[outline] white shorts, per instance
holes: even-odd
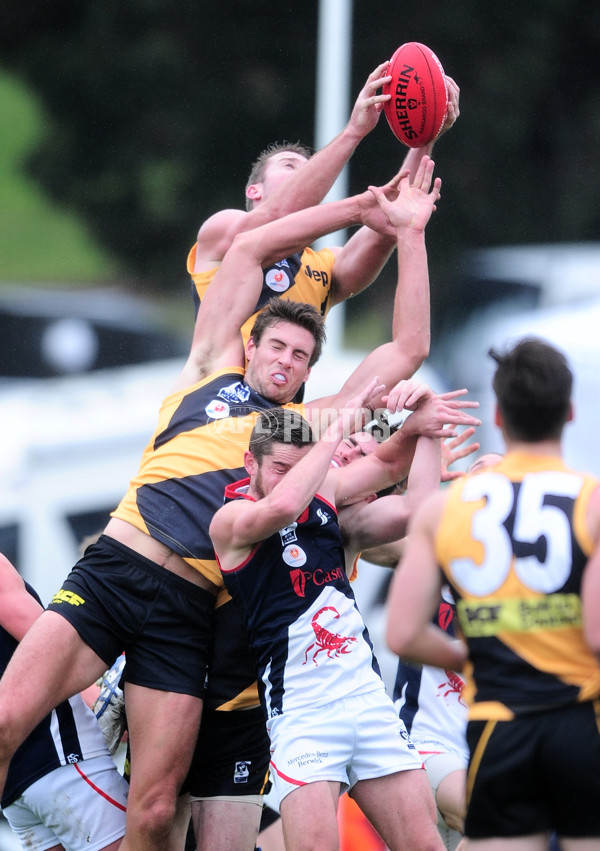
[[[2,811],[24,848],[30,848],[34,851],[44,851],[60,844],[67,851],[99,851],[124,836],[128,785],[118,771],[112,759],[106,755],[59,767],[30,785],[18,799]]]
[[[279,802],[288,794],[300,786],[316,781],[338,781],[342,791],[352,788],[358,781],[384,776],[403,770],[422,769],[423,763],[406,730],[404,723],[399,719],[392,702],[383,689],[340,700],[314,708],[288,712],[268,720],[267,726],[271,740],[271,775]]]

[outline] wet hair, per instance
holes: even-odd
[[[266,165],[273,156],[280,153],[287,152],[295,153],[304,157],[308,160],[314,153],[312,149],[299,142],[292,142],[285,141],[278,143],[273,143],[264,150],[259,155],[252,165],[246,186],[246,193],[250,186],[263,181]],[[253,205],[253,201],[246,197],[246,211],[252,210]]]
[[[320,357],[326,337],[324,319],[313,306],[305,303],[288,301],[275,296],[269,301],[264,309],[258,314],[251,332],[251,336],[257,348],[261,338],[266,330],[281,322],[288,322],[299,326],[309,331],[314,338],[315,346],[308,365],[312,367]]]
[[[298,448],[310,445],[314,442],[313,432],[308,421],[293,409],[277,407],[260,412],[251,434],[249,444],[249,450],[258,462],[260,464],[264,456],[272,454],[273,444],[289,444]]]
[[[550,344],[538,338],[530,337],[521,340],[511,349],[502,355],[491,348],[489,354],[497,363],[493,385],[507,438],[527,442],[559,438],[569,415],[573,377],[565,356]]]

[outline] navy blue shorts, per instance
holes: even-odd
[[[555,831],[560,838],[600,837],[600,700],[518,716],[508,721],[469,721],[467,729],[467,739],[471,756],[468,771],[465,835],[473,839],[521,836]]]
[[[200,697],[204,696],[206,673],[212,646],[215,598],[212,594],[144,557],[108,536],[102,535],[97,542],[89,546],[47,608],[65,617],[77,631],[84,642],[110,667],[123,650],[127,655],[126,681],[139,686]]]
[[[260,707],[243,710],[227,711],[210,710],[205,708],[202,716],[199,735],[188,777],[184,784],[183,791],[190,791],[193,797],[208,798],[223,796],[231,797],[266,794],[266,788],[270,757],[270,745],[266,725],[264,710]]]

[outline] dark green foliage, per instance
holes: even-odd
[[[5,0],[0,45],[0,61],[24,76],[42,98],[48,112],[48,131],[29,167],[51,196],[77,210],[93,227],[104,243],[130,266],[131,272],[166,286],[180,286],[185,277],[185,255],[202,220],[223,206],[243,206],[243,189],[250,162],[267,143],[285,138],[313,142],[317,17],[317,0],[292,5],[272,0],[179,0],[169,3],[162,0]],[[427,4],[389,4],[383,12],[369,0],[354,0],[353,98],[371,69],[404,41],[417,40],[430,44],[461,88],[461,119],[456,129],[440,141],[435,151],[444,194],[429,237],[435,307],[443,309],[443,292],[464,247],[511,242],[595,239],[600,231],[600,175],[595,167],[600,126],[600,99],[597,68],[600,45],[600,5],[569,0],[431,2]],[[389,178],[405,154],[383,120],[354,156],[350,173],[352,191]]]

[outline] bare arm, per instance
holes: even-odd
[[[363,290],[375,281],[396,246],[395,240],[386,234],[381,234],[364,226],[356,232],[341,249],[337,249],[331,291],[332,304],[339,303]],[[435,140],[421,148],[410,148],[400,169],[407,172],[412,183],[416,178],[423,156],[431,156]],[[455,123],[459,115],[459,88],[451,77],[445,77],[449,96],[447,117],[440,134],[448,131]]]
[[[405,173],[400,182],[400,191],[395,201],[390,201],[375,188],[371,188],[391,227],[396,230],[398,280],[394,303],[393,328],[393,342],[381,345],[368,355],[350,377],[340,392],[343,398],[354,393],[356,387],[362,386],[367,375],[378,374],[387,387],[391,387],[401,379],[410,377],[421,364],[429,352],[430,332],[429,282],[425,241],[425,228],[439,197],[441,182],[438,178],[432,184],[434,163],[429,159],[424,157],[415,180],[412,184]],[[334,407],[339,394],[309,403],[309,407]]]
[[[376,377],[358,396],[349,401],[329,426],[323,435],[298,462],[293,465],[269,493],[257,501],[247,500],[234,501],[223,506],[214,516],[209,531],[222,569],[227,570],[237,566],[254,545],[295,520],[308,505],[329,474],[337,472],[331,469],[331,461],[339,443],[345,433],[354,429],[354,416],[380,387]]]
[[[388,613],[386,637],[389,648],[407,661],[461,671],[466,657],[466,649],[464,643],[452,639],[440,629],[430,622],[438,605],[442,584],[442,574],[435,560],[434,545],[434,530],[440,516],[445,497],[441,492],[432,496],[418,509],[410,526],[410,533],[406,551],[399,569],[394,574],[388,599]]]
[[[18,641],[22,639],[29,628],[42,612],[44,607],[27,591],[23,579],[10,562],[4,555],[0,554],[0,582],[1,586],[0,601],[0,625]]]
[[[201,227],[198,233],[196,252],[195,271],[200,272],[219,263],[229,249],[235,236],[302,209],[317,205],[324,199],[334,182],[362,139],[376,126],[382,110],[383,102],[389,99],[390,95],[376,94],[382,85],[390,79],[385,73],[389,63],[386,61],[375,68],[361,90],[354,105],[349,121],[340,134],[299,168],[290,173],[290,177],[267,198],[248,212],[237,210],[224,210],[209,218]]]
[[[323,234],[347,225],[365,222],[379,222],[383,228],[385,219],[372,193],[368,191],[350,198],[302,210],[237,236],[222,262],[202,301],[196,320],[190,355],[176,387],[189,386],[215,370],[225,366],[243,366],[244,359],[239,329],[254,311],[262,286],[262,266],[291,254]],[[344,400],[352,397],[366,385],[370,376],[343,396]],[[385,193],[393,185],[393,181],[381,190]]]
[[[406,494],[392,494],[376,499],[373,503],[362,502],[340,511],[340,523],[344,536],[346,548],[351,561],[364,549],[384,544],[391,544],[406,535],[408,522],[414,512],[430,494],[435,493],[440,484],[440,439],[419,436],[408,478]]]

